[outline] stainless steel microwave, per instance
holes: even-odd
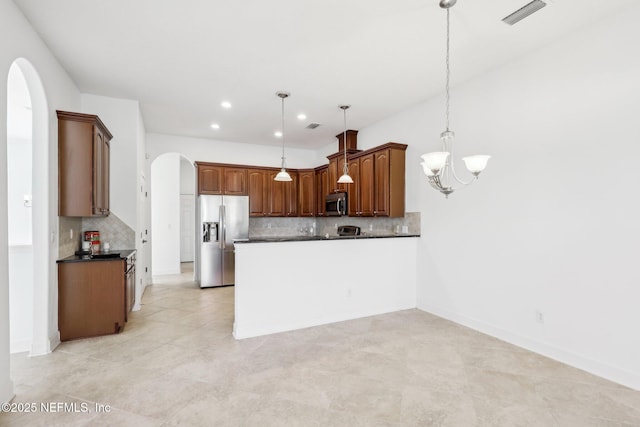
[[[338,193],[333,193],[326,196],[325,201],[325,214],[328,216],[342,216],[347,214],[347,192],[340,192]]]

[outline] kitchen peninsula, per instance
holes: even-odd
[[[236,270],[234,338],[239,339],[298,329],[411,308],[416,305],[416,265],[417,235],[376,235],[352,237],[317,237],[261,238],[236,243]]]

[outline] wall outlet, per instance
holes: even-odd
[[[73,239],[73,229],[70,229],[69,231],[69,235],[71,240]]]
[[[544,324],[544,313],[539,310],[536,310],[535,313],[535,319],[537,323]]]

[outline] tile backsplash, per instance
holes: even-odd
[[[59,217],[59,247],[58,258],[63,258],[74,255],[75,251],[79,249],[80,243],[82,237],[81,233],[82,227],[82,218],[76,217]],[[72,230],[73,237],[72,238],[70,231]]]
[[[111,213],[105,217],[59,217],[59,259],[73,255],[79,249],[84,235],[84,231],[96,230],[100,231],[100,237],[101,243],[108,242],[112,249],[135,249],[135,231],[118,218],[115,214]],[[73,239],[71,236],[70,230],[73,230]]]
[[[409,234],[420,234],[420,212],[407,212],[403,218],[393,218],[373,217],[369,218],[347,217],[334,217],[324,218],[302,217],[286,218],[254,217],[249,220],[249,238],[281,236],[286,237],[308,235],[337,235],[337,226],[344,225],[353,225],[361,227],[361,232],[376,235],[386,235],[395,233],[397,226],[407,226]]]

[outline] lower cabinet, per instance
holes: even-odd
[[[133,302],[135,283],[135,265],[132,270],[127,268],[128,259],[117,258],[112,260],[90,260],[74,262],[63,262],[58,264],[58,324],[61,341],[118,333],[124,328],[128,313]]]

